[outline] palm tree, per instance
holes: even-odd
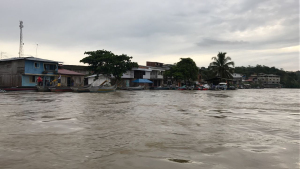
[[[232,59],[230,57],[226,57],[226,51],[225,53],[219,52],[217,56],[218,57],[212,57],[212,60],[215,60],[211,63],[210,64],[210,68],[215,74],[216,75],[222,77],[220,78],[230,79],[232,78],[232,74],[234,70],[234,62],[230,60]]]

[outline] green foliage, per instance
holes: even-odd
[[[176,64],[174,64],[174,65],[170,67],[170,69],[165,71],[164,74],[164,75],[166,78],[170,78],[173,84],[174,79],[176,81],[179,81],[183,79],[183,75],[182,74],[179,70]]]
[[[178,75],[182,76],[182,79],[180,79],[185,81],[185,83],[197,80],[198,79],[199,69],[196,65],[196,63],[190,58],[181,58],[181,59],[176,65],[178,74],[176,75],[180,76]]]
[[[220,76],[222,78],[230,79],[232,78],[232,74],[234,71],[234,62],[230,61],[231,59],[230,57],[226,57],[226,51],[225,53],[219,52],[217,56],[218,57],[212,57],[212,60],[215,60],[212,63],[211,62],[209,67],[211,71],[212,70],[215,75],[216,76]]]
[[[279,69],[274,67],[270,67],[263,65],[257,65],[254,67],[250,66],[246,67],[242,66],[243,67],[235,67],[235,72],[238,73],[245,75],[246,75],[246,78],[249,78],[252,74],[256,74],[260,73],[269,74],[279,75],[280,77],[280,83],[284,86],[282,87],[291,88],[300,88],[300,76],[299,71],[297,72],[287,72],[282,69]]]
[[[205,80],[214,78],[215,77],[215,73],[211,70],[209,69],[201,70],[200,68],[199,72],[201,75],[202,79],[206,79]]]
[[[179,81],[184,80],[185,82],[185,83],[194,81],[198,79],[199,70],[194,61],[190,58],[181,58],[181,60],[177,63],[170,67],[170,69],[166,71],[165,72],[164,74],[165,78],[170,78],[173,84],[174,79],[175,81]]]
[[[135,67],[138,67],[138,64],[135,62],[131,62],[132,57],[130,57],[125,54],[120,55],[116,55],[109,51],[103,50],[99,50],[95,51],[91,51],[83,53],[89,56],[86,57],[79,61],[88,64],[88,70],[92,71],[93,73],[97,75],[95,79],[97,79],[99,74],[102,74],[108,76],[112,75],[117,79],[115,80],[120,80],[122,75],[127,71],[130,70]]]

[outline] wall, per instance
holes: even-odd
[[[123,74],[121,78],[134,78],[134,72],[132,69],[131,71],[127,71],[127,72]]]
[[[36,81],[32,82],[31,81],[32,76],[24,75],[22,77],[22,86],[36,86],[37,85],[36,78],[37,80],[37,76],[36,75],[35,80]]]
[[[143,79],[150,79],[150,76],[151,72],[147,72],[149,71],[145,72],[145,75],[143,75]]]
[[[29,60],[25,60],[25,73],[32,74],[42,74],[42,73],[44,70],[44,64],[48,64],[48,63],[41,62]],[[39,65],[39,67],[35,67],[34,63],[38,63]],[[58,65],[55,63],[52,63],[54,64],[56,65],[56,71],[58,71]],[[54,73],[49,71],[47,74],[52,74]],[[49,63],[49,64],[53,64],[51,63]]]
[[[13,60],[15,61],[10,61],[0,62],[0,86],[5,86],[9,87],[22,86],[22,75],[24,72],[24,60]]]
[[[69,80],[73,79],[74,81],[74,85],[72,86],[76,87],[83,86],[84,84],[84,76],[71,76],[71,75],[69,76],[65,75],[61,75],[61,86],[71,86],[71,81],[69,85],[68,84],[68,77],[71,79]],[[56,79],[58,78],[57,76]],[[56,83],[57,85],[57,82]]]

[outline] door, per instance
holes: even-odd
[[[70,87],[71,85],[71,77],[67,77],[67,86]]]
[[[129,80],[126,80],[126,87],[129,87],[130,83],[129,85]]]

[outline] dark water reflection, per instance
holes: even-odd
[[[265,89],[261,90],[213,91],[118,91],[114,93],[99,94],[91,93],[0,93],[0,168],[62,168],[66,169],[81,168],[150,168],[181,168],[230,169],[253,168],[272,169],[299,168],[299,123],[300,119],[299,106],[299,90],[279,89]]]

